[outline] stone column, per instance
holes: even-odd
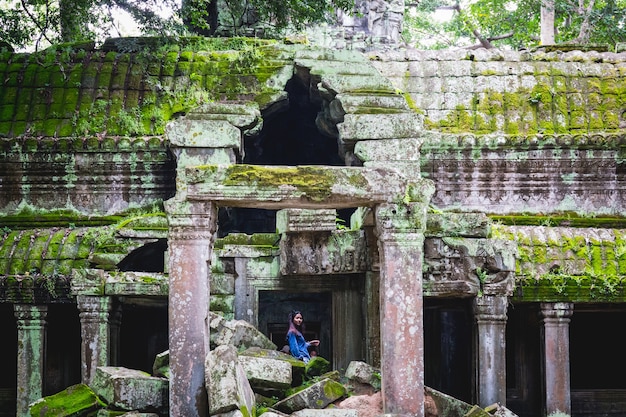
[[[421,203],[410,203],[405,205],[384,204],[376,207],[375,217],[380,257],[380,297],[381,363],[383,410],[387,415],[424,417],[424,356],[422,275],[424,231],[426,205]]]
[[[478,401],[481,408],[496,403],[506,406],[506,328],[508,297],[504,295],[483,295],[475,298],[474,303],[474,311],[477,324],[478,339],[477,354],[477,379]]]
[[[570,316],[572,316],[574,307],[573,303],[541,303],[541,313],[543,320],[543,344],[546,397],[546,415],[559,411],[571,415],[570,376],[569,331]]]
[[[210,284],[210,259],[217,222],[217,211],[214,203],[206,202],[169,201],[165,203],[169,224],[169,342],[170,366],[170,416],[203,417],[208,415],[208,403],[205,385],[205,359],[209,349],[209,325],[208,321]]]
[[[17,320],[18,340],[17,363],[17,417],[29,417],[30,415],[28,407],[30,403],[42,397],[43,391],[43,383],[45,340],[46,334],[45,330],[47,313],[47,306],[41,305],[14,304],[14,313]]]
[[[92,381],[98,366],[106,366],[110,365],[110,337],[109,314],[111,310],[112,302],[111,297],[105,296],[78,295],[76,296],[81,326],[81,378],[82,382],[89,385]]]

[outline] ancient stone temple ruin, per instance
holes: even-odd
[[[360,360],[380,370],[384,414],[423,417],[426,386],[481,408],[498,402],[520,416],[545,416],[558,410],[574,416],[626,416],[625,347],[619,331],[625,318],[626,236],[624,218],[626,54],[572,51],[419,51],[403,49],[361,51],[246,39],[185,38],[174,41],[133,38],[107,41],[100,49],[91,44],[65,45],[32,54],[0,53],[0,326],[3,336],[5,369],[0,376],[0,416],[28,416],[29,403],[78,383],[93,384],[108,366],[151,372],[155,356],[169,349],[169,400],[162,416],[208,416],[205,369],[213,314],[253,325],[279,348],[284,344],[288,312],[299,308],[306,317],[308,337],[322,340],[318,352],[339,371]]]

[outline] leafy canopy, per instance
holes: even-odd
[[[109,36],[120,36],[120,31],[116,24],[116,18],[122,10],[130,15],[143,35],[168,36],[200,34],[207,35],[239,35],[254,27],[262,27],[264,36],[278,34],[287,27],[301,28],[305,25],[329,20],[337,10],[352,11],[355,6],[355,0],[181,0],[142,0],[0,0],[0,39],[16,48],[33,47],[37,49],[53,43],[100,39]]]
[[[540,33],[540,12],[543,0],[478,0],[460,3],[455,0],[424,0],[410,4],[405,15],[405,27],[404,36],[418,47],[434,49],[452,47],[492,46],[518,48],[531,48],[539,45]],[[555,0],[555,44],[605,44],[612,48],[618,43],[626,42],[626,0]],[[445,10],[453,15],[448,19],[442,20],[434,18]]]

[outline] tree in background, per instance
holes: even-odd
[[[322,22],[331,18],[336,10],[354,11],[354,0],[183,0],[181,5],[178,0],[0,0],[0,39],[16,48],[33,47],[37,49],[55,43],[97,39],[108,35],[117,36],[116,18],[120,11],[125,11],[132,17],[143,35],[170,36],[195,34],[229,36],[247,34],[270,36],[278,34],[287,27],[300,28],[307,24]],[[262,33],[257,32],[259,27],[263,28]]]
[[[405,36],[410,43],[415,43],[417,47],[437,49],[449,47],[510,47],[515,49],[532,47],[549,44],[576,44],[580,45],[603,44],[613,47],[618,43],[626,41],[626,0],[478,0],[462,4],[455,0],[448,2],[444,0],[424,0],[417,3],[407,4],[408,9],[405,15]],[[442,21],[433,18],[432,16],[445,10],[452,11],[452,18]]]

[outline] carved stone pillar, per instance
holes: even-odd
[[[208,416],[208,407],[205,380],[205,357],[209,350],[209,325],[208,320],[210,285],[210,270],[209,266],[217,220],[216,206],[209,202],[191,202],[169,201],[165,203],[169,224],[169,342],[170,366],[170,416],[199,417]]]
[[[92,381],[98,366],[106,366],[110,365],[110,337],[109,314],[111,310],[112,302],[112,298],[105,296],[77,295],[77,303],[81,326],[81,379],[83,383],[90,384]]]
[[[572,316],[574,307],[573,303],[541,303],[541,313],[543,320],[543,335],[544,371],[546,395],[546,415],[559,411],[571,415],[570,376],[569,331],[570,316]]]
[[[424,358],[422,273],[424,236],[423,231],[426,215],[426,205],[421,203],[411,203],[406,205],[387,204],[378,206],[375,213],[380,259],[380,319],[382,391],[384,414],[424,417]]]
[[[474,311],[477,324],[478,339],[477,354],[477,377],[478,403],[482,408],[495,403],[506,405],[506,328],[508,297],[504,295],[492,295],[486,294],[475,298],[474,303]]]
[[[14,304],[14,313],[17,320],[18,340],[17,363],[17,417],[26,417],[30,416],[28,405],[32,402],[42,397],[43,388],[44,355],[45,349],[47,306],[39,305]]]

